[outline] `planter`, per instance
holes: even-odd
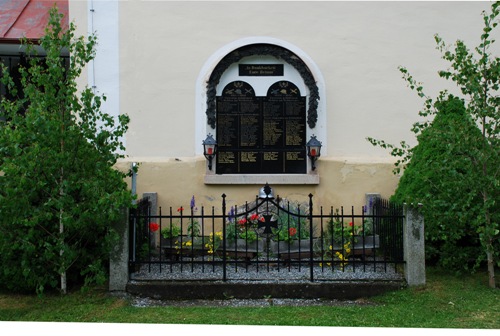
[[[226,252],[227,256],[234,258],[240,258],[251,259],[257,256],[258,253],[265,251],[265,243],[263,239],[258,239],[252,242],[248,242],[244,239],[238,239],[234,240],[226,240]],[[222,242],[219,247],[219,251],[223,250],[222,249]]]
[[[161,247],[164,251],[167,258],[174,259],[178,260],[180,255],[191,257],[195,256],[206,255],[208,250],[205,245],[209,242],[209,236],[197,237],[193,237],[184,235],[173,238],[167,238],[161,237]]]
[[[271,241],[270,248],[273,254],[281,258],[286,260],[291,259],[302,259],[310,257],[310,252],[315,250],[315,247],[320,243],[319,239],[314,238],[312,248],[311,247],[311,241],[308,237],[307,239],[298,240],[294,240],[290,242],[282,241],[277,242]]]
[[[323,248],[321,245],[321,240],[318,238],[314,238],[312,248],[311,245],[310,239],[294,240],[289,243],[284,241],[276,242],[271,242],[270,249],[273,254],[284,260],[295,259],[303,259],[310,258],[310,251],[313,250],[313,257],[320,256],[321,254],[321,248],[324,251],[328,250],[331,244],[333,247],[332,251],[342,251],[343,249],[341,243],[335,243],[332,245],[330,239],[323,239]],[[368,236],[354,236],[354,244],[352,244],[351,249],[353,255],[372,255],[379,246],[379,235],[370,235]],[[346,243],[352,240],[345,240],[344,245]]]
[[[355,255],[363,254],[370,255],[374,253],[375,249],[379,248],[380,242],[379,235],[369,235],[365,236],[356,235],[354,238],[354,244],[352,244],[352,240],[348,239],[344,241],[344,244],[351,240],[351,249]],[[333,251],[340,251],[343,249],[340,242],[334,242],[333,247]],[[323,242],[328,246],[332,243],[327,239]]]

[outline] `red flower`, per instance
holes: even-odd
[[[349,226],[352,227],[353,226],[353,222],[349,222]]]
[[[290,236],[294,236],[297,232],[297,229],[293,227],[291,228],[289,228],[289,234]]]
[[[151,232],[155,232],[159,229],[159,225],[156,223],[153,222],[149,224],[149,228]]]
[[[179,207],[177,210],[178,212],[182,212],[184,210],[183,207]]]
[[[238,223],[238,224],[243,225],[245,225],[247,221],[247,219],[245,218],[243,218],[239,220]]]
[[[253,220],[257,220],[259,219],[259,215],[255,213],[250,216],[250,220],[255,221]]]

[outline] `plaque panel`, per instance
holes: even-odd
[[[239,76],[284,76],[284,64],[239,64]]]
[[[300,95],[300,91],[296,85],[288,81],[280,81],[275,83],[268,89],[267,96],[264,100],[263,105],[263,120],[264,124],[269,123],[269,128],[264,127],[263,141],[265,150],[270,150],[274,147],[281,152],[280,159],[282,164],[280,173],[306,173],[307,165],[305,158],[306,118],[306,98]],[[274,132],[274,137],[268,135]],[[266,144],[266,137],[268,137],[268,141]]]

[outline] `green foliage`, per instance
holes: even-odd
[[[352,222],[350,222],[347,224],[342,221],[341,216],[337,208],[329,220],[326,225],[326,231],[323,236],[327,242],[334,242],[340,244],[349,240],[352,240],[352,237],[358,235],[365,235],[365,236],[373,234],[373,219],[371,218],[365,219],[363,224],[359,225]]]
[[[480,216],[482,200],[476,189],[475,177],[476,173],[470,158],[473,153],[481,150],[482,136],[480,131],[466,113],[464,104],[460,99],[450,96],[448,100],[436,103],[436,116],[430,125],[419,134],[417,146],[413,150],[412,159],[402,176],[392,200],[401,203],[421,203],[425,205],[421,210],[426,222],[426,258],[455,270],[469,270],[478,262],[484,260],[484,253],[482,253],[479,239],[472,224],[476,218]]]
[[[276,215],[278,223],[281,224],[279,229],[273,229],[273,234],[275,234],[274,240],[281,241],[291,242],[295,240],[306,239],[310,237],[309,225],[307,219],[304,215],[307,213],[302,209],[307,209],[306,205],[298,203],[294,203],[289,201],[282,201],[280,205],[288,211],[281,211]],[[295,214],[301,214],[299,216]]]
[[[27,47],[28,65],[20,69],[22,88],[22,95],[18,92],[6,68],[2,66],[2,79],[14,100],[1,99],[1,110],[5,120],[0,129],[0,265],[0,284],[9,289],[42,292],[46,289],[60,286],[65,293],[65,282],[102,282],[106,273],[106,263],[111,245],[116,243],[116,236],[111,228],[111,224],[120,220],[123,208],[131,204],[132,197],[124,181],[126,174],[113,168],[124,148],[120,139],[126,132],[129,119],[126,115],[120,115],[117,120],[100,110],[105,97],[95,95],[89,87],[78,90],[76,82],[86,64],[93,59],[96,39],[93,35],[88,38],[74,36],[75,27],[72,23],[67,31],[62,31],[60,22],[62,17],[54,6],[50,11],[50,16],[45,35],[41,40],[41,47],[47,56],[43,58],[35,57],[35,49],[28,40],[22,41]],[[71,55],[69,69],[63,65],[61,54],[65,50]]]
[[[175,238],[181,234],[181,230],[179,226],[177,225],[172,223],[172,224],[165,228],[161,230],[161,233],[162,237],[166,239]]]
[[[424,93],[422,84],[416,81],[406,68],[399,68],[409,87],[425,100],[423,109],[418,113],[422,117],[435,117],[433,121],[416,122],[411,130],[417,135],[419,144],[412,148],[403,142],[401,147],[388,144],[381,140],[367,138],[374,145],[390,149],[392,155],[398,158],[395,172],[399,172],[402,165],[408,165],[394,198],[400,201],[424,203],[424,213],[426,220],[426,241],[428,245],[427,257],[437,257],[442,265],[454,269],[468,268],[468,260],[477,264],[487,259],[490,286],[495,287],[494,267],[499,264],[500,216],[497,209],[500,199],[500,124],[498,91],[500,87],[500,58],[491,55],[490,49],[494,41],[491,37],[492,30],[497,26],[500,3],[496,2],[491,6],[491,13],[483,12],[484,26],[479,46],[472,51],[460,40],[456,42],[453,49],[445,44],[439,35],[435,36],[437,48],[442,53],[442,58],[450,63],[450,68],[439,72],[440,77],[451,80],[459,87],[464,98],[461,100],[441,91],[435,102]],[[477,250],[480,244],[482,253]]]
[[[246,239],[247,243],[251,243],[257,240],[258,238],[256,230],[257,230],[259,222],[263,221],[265,219],[256,213],[254,213],[247,217],[234,218],[230,218],[226,226],[226,237],[228,241],[233,242],[237,239]]]

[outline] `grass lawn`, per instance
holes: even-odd
[[[65,296],[54,294],[46,294],[41,297],[0,292],[0,321],[100,322],[117,323],[197,324],[267,325],[296,326],[391,327],[430,328],[500,329],[500,290],[487,288],[487,277],[485,273],[462,276],[450,275],[429,267],[427,274],[427,285],[423,287],[411,288],[389,293],[368,299],[373,305],[321,306],[295,307],[275,306],[253,308],[249,307],[133,307],[126,300],[111,296],[103,289],[94,289],[86,293],[78,291]]]

